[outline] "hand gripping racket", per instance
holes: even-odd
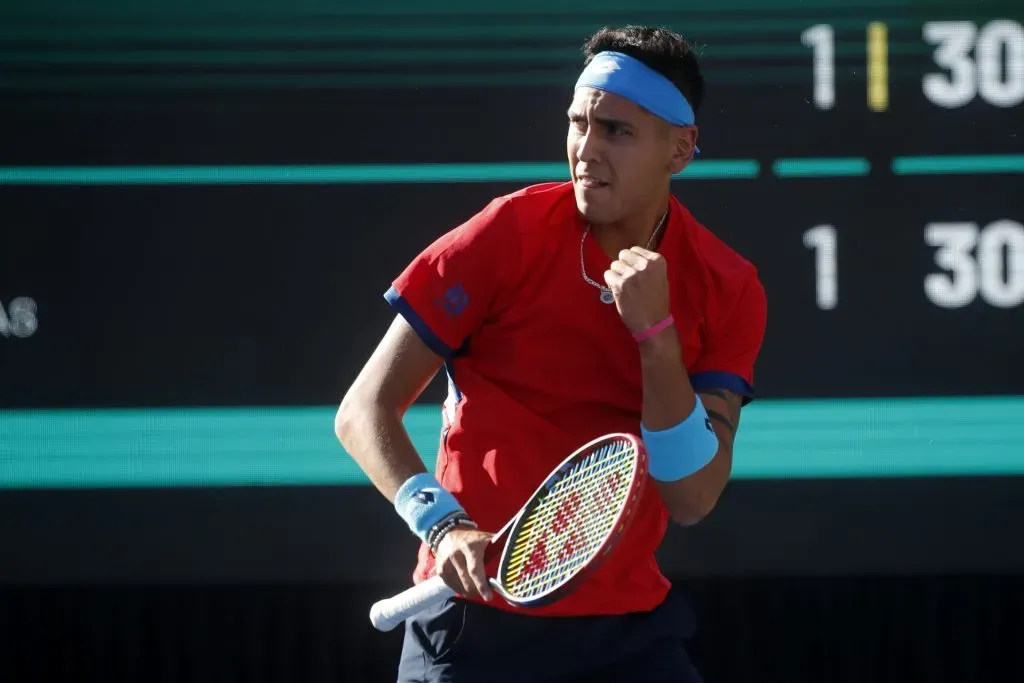
[[[514,517],[493,537],[485,554],[485,562],[490,562],[506,537],[496,577],[488,580],[494,591],[511,604],[527,607],[538,607],[552,603],[568,593],[605,560],[626,531],[638,505],[647,476],[647,457],[642,442],[633,435],[619,433],[600,437],[578,449],[555,469]],[[456,594],[439,576],[434,576],[395,596],[375,603],[370,610],[371,623],[379,630],[389,631],[409,617]]]

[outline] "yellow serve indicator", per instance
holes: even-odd
[[[886,111],[889,104],[888,64],[888,33],[886,24],[881,22],[871,22],[867,28],[867,104],[872,111],[879,112]]]

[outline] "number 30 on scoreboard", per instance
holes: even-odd
[[[1024,304],[1024,225],[1010,220],[999,220],[981,228],[975,223],[931,223],[925,229],[925,243],[936,248],[934,262],[946,272],[928,274],[924,281],[924,291],[931,302],[943,308],[960,308],[970,304],[980,296],[987,304],[1000,308],[1011,308]]]
[[[922,282],[925,295],[936,306],[952,309],[968,306],[980,297],[988,305],[999,308],[1012,308],[1024,304],[1024,225],[1004,218],[984,226],[969,222],[933,223],[927,225],[924,232],[924,243],[935,248],[934,261],[941,272],[927,274]],[[815,278],[816,304],[821,311],[835,309],[839,302],[838,283],[837,232],[833,225],[818,225],[803,234],[804,245],[815,252]]]
[[[1024,102],[1024,27],[1011,19],[993,20],[979,28],[975,23],[967,21],[930,22],[923,26],[923,36],[926,41],[937,46],[932,59],[948,74],[928,74],[923,77],[922,85],[924,94],[933,103],[946,108],[954,108],[966,105],[979,96],[988,104],[999,107],[1013,107]]]
[[[934,47],[932,61],[942,72],[922,74],[922,92],[930,102],[944,108],[958,108],[968,104],[978,97],[988,104],[1000,108],[1014,107],[1024,102],[1024,26],[1012,19],[996,19],[981,25],[968,21],[936,21],[924,23],[920,34],[924,41]],[[813,49],[813,102],[821,110],[833,109],[835,102],[835,30],[829,24],[818,24],[805,29],[800,36],[802,44]],[[872,22],[866,27],[867,85],[868,106],[875,111],[884,111],[888,105],[888,87],[889,38],[886,23]]]

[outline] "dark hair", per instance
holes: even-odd
[[[693,47],[683,36],[668,29],[642,26],[627,26],[620,28],[603,28],[588,39],[583,48],[587,65],[599,52],[614,51],[631,56],[669,79],[685,96],[696,114],[704,95],[704,83]]]

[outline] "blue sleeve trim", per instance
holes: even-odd
[[[413,309],[406,299],[393,286],[387,290],[384,296],[386,300],[411,326],[430,349],[443,358],[448,359],[453,355],[454,350],[448,346],[439,338]]]
[[[750,403],[754,398],[754,390],[745,379],[733,373],[718,371],[709,371],[695,374],[690,377],[691,384],[695,392],[708,389],[721,389],[733,392],[743,397],[743,405]]]

